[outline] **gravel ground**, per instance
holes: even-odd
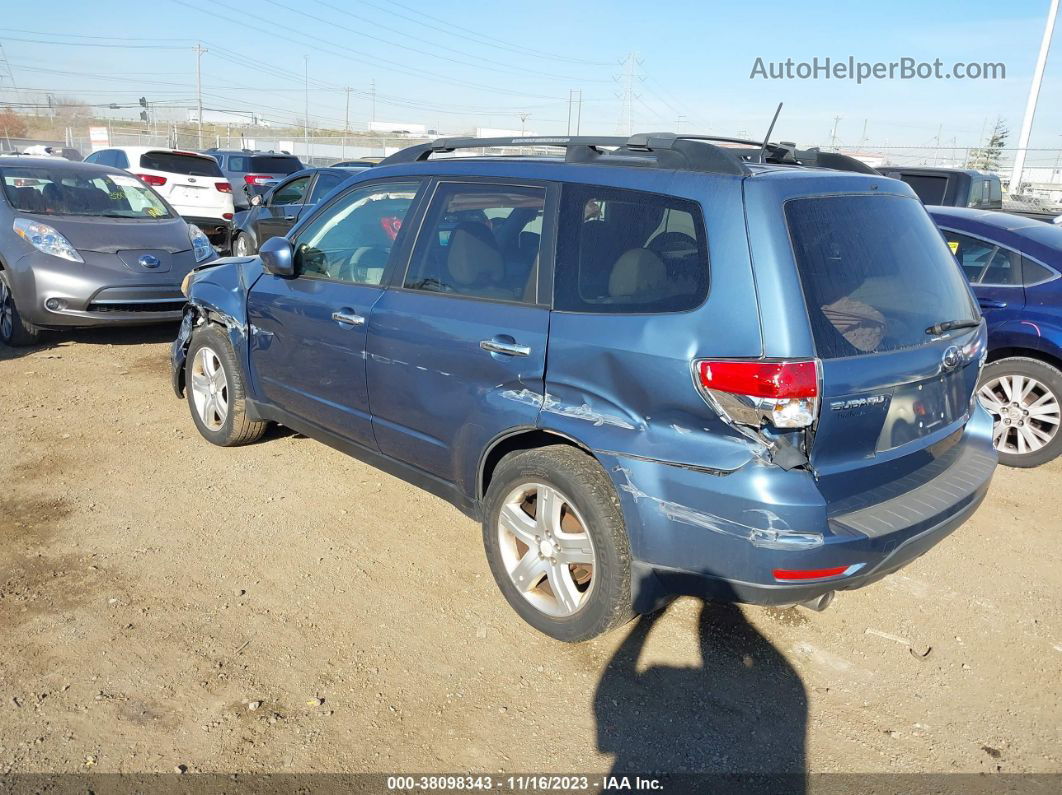
[[[0,772],[287,771],[498,771],[595,772],[613,769],[879,771],[1062,772],[1062,558],[1062,460],[1033,471],[999,469],[986,504],[970,522],[912,566],[863,591],[841,594],[826,613],[731,607],[686,600],[594,642],[578,646],[558,644],[522,625],[497,592],[486,566],[476,524],[442,501],[315,442],[278,429],[257,445],[226,451],[203,442],[169,386],[167,346],[175,328],[69,334],[29,351],[0,348]]]

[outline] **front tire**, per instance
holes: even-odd
[[[506,600],[527,623],[545,634],[565,642],[582,642],[614,629],[633,618],[631,587],[631,552],[618,497],[606,473],[595,460],[573,447],[558,445],[509,454],[499,462],[484,499],[483,537],[489,567]]]
[[[978,388],[978,396],[982,405],[994,418],[993,441],[999,455],[999,463],[1013,467],[1036,467],[1054,459],[1062,452],[1062,430],[1060,426],[1060,407],[1062,403],[1062,372],[1049,364],[1029,357],[1008,357],[985,366]]]
[[[248,257],[253,256],[256,252],[256,247],[248,234],[242,232],[237,233],[232,245],[233,256]]]
[[[185,373],[186,395],[194,423],[202,436],[213,444],[226,447],[245,445],[260,440],[269,423],[248,419],[247,414],[246,395],[241,371],[227,336],[218,326],[208,324],[197,329],[188,348]]]
[[[0,343],[13,347],[22,347],[36,344],[40,338],[40,332],[35,326],[24,321],[15,303],[13,295],[5,275],[0,272]]]

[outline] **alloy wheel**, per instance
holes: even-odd
[[[13,299],[5,281],[0,280],[0,338],[7,340],[11,340],[14,330],[14,310]]]
[[[497,531],[503,565],[517,591],[538,610],[553,617],[566,617],[577,613],[589,598],[594,584],[595,552],[586,524],[570,500],[556,488],[542,483],[526,483],[512,490],[502,504],[497,524]]]
[[[994,416],[993,441],[995,447],[999,452],[1022,455],[1037,452],[1052,441],[1059,432],[1060,422],[1060,399],[1046,385],[1034,378],[1016,374],[1001,376],[988,381],[979,388],[978,396],[982,406]]]
[[[229,408],[229,395],[227,379],[224,368],[216,352],[209,347],[204,346],[197,351],[192,363],[191,378],[191,387],[194,405],[203,424],[211,431],[219,431],[227,419]]]

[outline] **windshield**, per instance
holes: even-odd
[[[799,199],[787,202],[785,212],[818,354],[823,360],[889,351],[926,344],[933,338],[926,329],[943,322],[978,320],[978,315],[962,272],[934,224],[919,202],[904,197],[854,195]]]
[[[250,158],[250,168],[245,170],[256,172],[260,172],[274,174],[290,174],[303,169],[302,163],[296,157],[274,156],[255,156]]]
[[[46,167],[25,167],[3,169],[3,189],[10,204],[16,211],[57,216],[82,216],[161,219],[173,217],[166,206],[150,188],[131,175],[121,174],[76,172],[69,169],[50,169]]]

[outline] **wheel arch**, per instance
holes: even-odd
[[[592,450],[580,440],[554,430],[546,430],[532,425],[508,430],[494,439],[486,448],[481,456],[477,470],[476,499],[481,502],[486,493],[498,464],[506,455],[513,452],[534,449],[551,445],[564,444],[580,450],[595,460],[598,460]]]
[[[1018,346],[1008,346],[994,349],[989,351],[987,363],[991,364],[1009,358],[1023,357],[1038,360],[1062,370],[1062,357],[1053,354],[1040,349]]]

